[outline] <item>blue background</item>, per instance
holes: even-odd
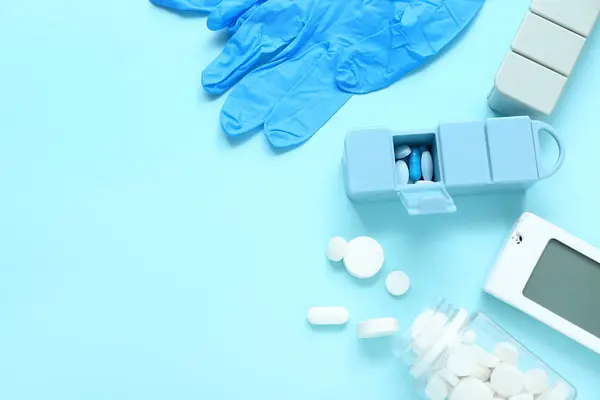
[[[364,318],[396,316],[405,330],[410,320],[439,295],[472,310],[481,309],[574,383],[582,400],[596,400],[600,391],[600,357],[525,315],[481,293],[483,282],[509,229],[523,210],[533,212],[600,247],[598,156],[600,145],[600,31],[595,28],[552,121],[567,145],[567,160],[557,175],[534,186],[526,195],[457,198],[457,214],[409,218],[400,204],[352,205],[344,195],[340,163],[344,136],[349,129],[374,125],[405,129],[435,126],[440,121],[484,118],[491,115],[485,102],[496,72],[528,7],[528,0],[489,0],[469,32],[431,65],[385,90],[354,98],[304,146],[283,154],[274,153],[261,133],[232,144],[219,129],[218,114],[224,98],[208,98],[200,86],[201,70],[219,53],[226,37],[207,31],[204,17],[173,15],[143,1],[0,1],[0,399],[17,399],[411,399],[416,397],[387,341],[359,342],[354,324]],[[330,265],[323,254],[330,236],[374,236],[387,252],[383,271],[368,283],[358,282],[338,267]],[[341,331],[314,332],[304,320],[310,305],[344,304],[351,312],[351,322]],[[391,269],[404,269],[412,279],[412,289],[404,298],[392,299],[384,289],[384,278]]]

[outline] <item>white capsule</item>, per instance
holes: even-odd
[[[347,250],[343,260],[346,271],[356,278],[364,279],[372,277],[379,272],[384,262],[384,253],[382,247],[375,239],[365,236],[361,236],[349,241]]]
[[[513,344],[505,342],[497,344],[494,349],[494,354],[498,356],[502,362],[512,364],[517,364],[518,359],[519,357],[519,353],[517,349]]]
[[[501,396],[508,398],[524,392],[524,377],[522,372],[517,368],[511,364],[501,363],[492,373],[490,379],[491,385],[495,392]]]
[[[346,240],[338,236],[331,239],[327,247],[326,255],[328,259],[334,262],[338,262],[342,260],[346,254],[348,247]]]
[[[445,400],[448,395],[448,387],[445,381],[438,377],[434,376],[429,379],[425,388],[425,394],[428,399],[435,400]]]
[[[548,383],[549,379],[548,374],[542,369],[533,369],[524,373],[524,385],[526,391],[536,395],[543,393],[548,387]]]
[[[396,167],[396,174],[397,184],[400,185],[405,185],[409,183],[409,171],[408,166],[405,161],[401,160],[397,160],[395,165]]]
[[[311,307],[308,312],[307,318],[310,324],[315,325],[341,325],[345,324],[348,320],[349,314],[346,308],[342,307],[335,306],[329,307],[325,306]]]
[[[421,168],[422,176],[424,181],[431,181],[433,178],[433,162],[431,154],[429,151],[423,151],[421,157]]]
[[[395,147],[395,156],[396,160],[399,160],[409,156],[411,152],[411,150],[410,146],[406,145],[400,145]]]
[[[392,271],[387,276],[385,284],[386,288],[391,295],[396,296],[400,296],[405,294],[409,290],[410,286],[410,280],[408,276],[404,272],[400,271]]]
[[[450,395],[449,400],[493,400],[493,392],[489,389],[487,385],[479,380],[472,378],[465,378],[459,383]]]
[[[373,319],[361,322],[358,325],[358,335],[360,339],[369,338],[376,338],[385,336],[389,336],[395,334],[398,330],[398,320],[395,318],[380,318],[376,319]]]
[[[465,377],[471,374],[477,365],[477,356],[473,350],[467,346],[461,345],[452,350],[446,362],[447,369],[457,376],[460,377]]]

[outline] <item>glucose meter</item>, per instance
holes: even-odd
[[[600,250],[545,220],[531,213],[524,213],[519,218],[498,257],[484,288],[486,292],[539,320],[583,345],[600,354]]]

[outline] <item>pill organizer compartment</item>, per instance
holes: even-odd
[[[479,312],[471,313],[464,309],[457,308],[445,300],[441,300],[421,313],[416,319],[411,328],[399,341],[395,354],[403,360],[407,368],[405,372],[410,375],[419,394],[426,399],[445,399],[450,398],[458,383],[469,376],[457,377],[453,371],[450,358],[453,354],[456,362],[456,353],[468,349],[476,351],[478,367],[473,368],[470,377],[480,380],[494,392],[494,396],[505,398],[497,391],[499,382],[492,383],[494,370],[505,362],[514,366],[523,374],[532,371],[547,377],[547,384],[542,384],[543,380],[536,385],[531,385],[531,379],[518,394],[530,393],[538,400],[575,400],[577,394],[576,389],[563,377],[484,314]],[[508,355],[515,353],[518,357],[516,361],[503,361],[497,349],[499,345],[505,349],[509,349]],[[493,367],[479,368],[483,363]]]

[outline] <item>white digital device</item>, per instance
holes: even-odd
[[[600,354],[600,250],[545,220],[531,213],[523,213],[514,226],[486,282],[484,291],[535,318],[599,354]]]

